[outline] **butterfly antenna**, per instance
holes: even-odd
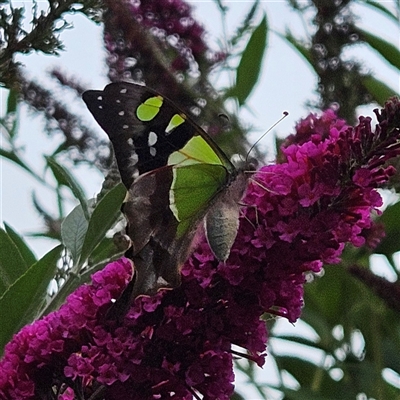
[[[246,158],[246,162],[247,164],[248,160],[250,154],[260,141],[277,125],[290,114],[286,111],[284,111],[283,114],[283,116],[277,121],[263,134],[261,136],[251,147],[247,153]]]

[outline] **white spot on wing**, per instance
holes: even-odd
[[[135,166],[138,162],[139,161],[138,156],[136,153],[132,153],[132,154],[129,160],[131,166]]]
[[[122,116],[126,113],[122,110],[118,112],[118,115]]]
[[[127,89],[125,88],[124,88],[120,90],[120,93],[123,94],[127,93]]]
[[[151,156],[155,157],[157,152],[155,147],[151,147],[149,148],[150,154]]]
[[[148,140],[148,146],[150,146],[150,147],[155,145],[158,139],[158,137],[156,133],[152,131],[149,133]]]

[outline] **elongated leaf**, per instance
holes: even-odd
[[[11,239],[17,247],[21,255],[24,259],[27,266],[30,266],[36,262],[37,260],[34,254],[22,238],[22,237],[15,232],[10,226],[5,223],[5,228],[7,233]]]
[[[14,138],[17,131],[17,126],[18,120],[17,115],[18,93],[16,90],[11,89],[9,92],[7,100],[7,115],[8,119],[7,130],[10,136],[11,140]]]
[[[62,246],[57,246],[36,263],[34,264],[13,283],[3,295],[0,299],[0,319],[1,323],[0,336],[0,349],[3,350],[4,346],[17,331],[23,326],[31,321],[30,316],[32,316],[34,305],[41,306],[42,301],[38,300],[46,296],[46,289],[50,281],[54,276],[56,269],[57,260],[59,259]]]
[[[16,112],[17,106],[18,93],[16,90],[10,89],[7,100],[7,114]]]
[[[400,52],[399,48],[377,36],[374,35],[364,30],[358,29],[361,39],[367,43],[384,57],[387,61],[398,69],[400,69]]]
[[[2,296],[7,289],[27,270],[29,266],[20,251],[17,244],[13,240],[11,236],[4,230],[0,228],[0,296]]]
[[[285,35],[278,35],[282,38],[289,42],[305,59],[314,70],[315,70],[315,65],[314,67],[313,62],[311,54],[310,49],[308,48],[302,43],[293,36],[290,31],[286,31]]]
[[[87,220],[89,219],[89,213],[88,209],[85,195],[83,190],[79,184],[66,168],[57,163],[54,158],[46,157],[47,162],[53,173],[58,183],[67,187],[71,190],[74,195],[79,201],[82,207],[84,215]]]
[[[8,151],[3,149],[0,149],[0,156],[5,158],[15,163],[30,173],[32,173],[31,169],[13,152]]]
[[[26,309],[23,319],[29,322],[32,321],[41,316],[43,316],[42,313],[46,305],[50,298],[47,291],[50,281],[55,277],[57,268],[57,264],[61,257],[60,253],[64,250],[64,246],[59,245],[49,252],[38,261],[39,262],[47,263],[48,270],[45,265],[42,266],[43,270],[43,278],[36,287],[36,291],[33,295],[29,305]],[[54,251],[53,255],[49,255]]]
[[[379,104],[383,106],[385,102],[391,97],[397,95],[397,93],[380,80],[378,80],[372,76],[366,76],[361,80],[364,86],[368,91],[374,100]]]
[[[113,225],[116,222],[120,212],[120,208],[126,194],[126,190],[123,184],[120,183],[104,196],[92,213],[82,249],[79,265],[82,266],[83,264],[104,237],[106,233]]]
[[[321,349],[324,350],[323,346],[322,348],[319,341],[314,341],[304,337],[300,336],[285,334],[274,334],[273,338],[289,341],[293,343],[301,344],[301,345],[310,347],[321,350]]]
[[[390,11],[390,10],[383,6],[383,2],[379,1],[365,0],[363,0],[359,3],[366,4],[372,8],[374,8],[382,12],[387,16],[394,22],[397,24],[398,24],[398,17]]]
[[[78,261],[80,256],[86,233],[88,228],[89,222],[85,217],[81,205],[77,205],[68,215],[63,222],[61,226],[61,233],[62,241],[65,246],[71,254],[74,264]]]
[[[239,104],[243,105],[253,89],[259,78],[263,58],[266,49],[267,33],[268,29],[266,16],[265,15],[261,22],[252,34],[248,43],[243,53],[237,70],[236,79],[236,85],[229,95],[237,97]]]

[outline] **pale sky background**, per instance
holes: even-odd
[[[316,77],[304,59],[289,45],[277,36],[274,32],[284,33],[288,27],[297,38],[305,34],[297,14],[291,12],[286,1],[262,1],[262,7],[266,12],[270,28],[267,53],[264,59],[261,78],[250,98],[248,110],[242,110],[241,119],[256,128],[249,142],[255,140],[281,117],[283,111],[289,111],[289,116],[276,127],[273,131],[283,137],[293,132],[294,123],[309,113],[305,102],[316,101]],[[78,14],[66,16],[66,20],[73,24],[73,28],[63,31],[60,36],[65,46],[65,51],[58,57],[35,54],[18,57],[25,65],[28,73],[49,89],[53,88],[43,72],[51,66],[56,66],[86,83],[92,89],[102,89],[108,82],[106,75],[107,71],[104,61],[105,55],[102,45],[102,27],[96,25],[83,16]],[[32,205],[31,194],[34,189],[41,204],[47,207],[55,207],[56,201],[52,194],[41,186],[26,173],[6,160],[0,159],[0,219],[10,225],[18,232],[24,234],[38,230],[42,223]],[[40,174],[43,170],[42,153],[49,154],[59,145],[56,137],[49,139],[42,131],[43,121],[40,117],[31,115],[25,106],[20,109],[20,138],[18,143],[25,146],[26,159]],[[362,28],[385,39],[400,48],[400,27],[377,12],[372,12],[364,5],[360,4],[352,8]],[[374,51],[360,44],[348,54],[363,60],[366,69],[372,71],[376,77],[400,93],[400,79],[398,71],[389,65]],[[217,8],[213,1],[188,1],[193,5],[196,19],[203,24],[208,32],[207,41],[211,47],[217,49],[217,41],[221,33],[221,24]],[[87,197],[93,197],[99,192],[103,178],[97,171],[81,168],[72,171],[86,191]],[[248,1],[224,1],[229,8],[227,22],[228,31],[232,34],[253,2]],[[25,238],[39,258],[55,245],[46,240],[30,238]],[[95,127],[95,123],[82,102],[73,102],[73,110],[86,118]],[[13,7],[26,6],[26,16],[30,15],[31,1],[13,1]],[[271,382],[271,365],[259,371],[264,380]],[[7,91],[0,89],[0,111],[4,112],[7,96]],[[373,116],[372,111],[376,104],[359,109],[360,114]],[[264,149],[271,149],[272,136],[263,140]],[[255,394],[246,391],[246,399],[257,398]],[[45,7],[48,2],[38,1],[39,5]],[[386,5],[391,5],[393,1],[381,1]],[[222,86],[223,80],[218,80],[217,88]],[[107,136],[98,128],[99,135]],[[292,328],[291,334],[296,334],[296,329]],[[240,392],[240,377],[237,385]],[[274,155],[269,151],[271,161]],[[76,204],[71,202],[70,209]]]

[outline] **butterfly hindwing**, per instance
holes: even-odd
[[[172,166],[166,166],[138,177],[129,191],[128,199],[124,206],[123,210],[128,222],[128,230],[133,246],[133,258],[140,277],[146,281],[135,286],[135,295],[148,292],[150,288],[157,288],[161,285],[157,281],[161,278],[161,284],[167,282],[169,286],[176,287],[180,281],[179,268],[188,257],[199,222],[205,217],[210,205],[216,201],[221,185],[227,178],[226,170],[219,165],[196,164],[176,168]],[[149,270],[147,262],[149,252],[159,259],[154,266],[155,274],[147,273],[145,278],[142,269]],[[196,179],[200,179],[204,185],[196,185]]]

